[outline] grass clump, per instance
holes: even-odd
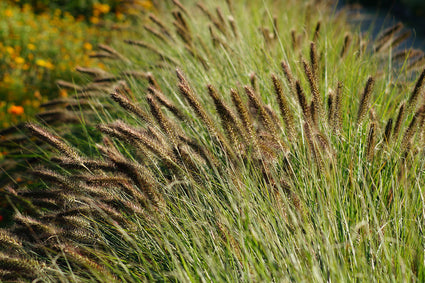
[[[12,227],[1,230],[0,244],[7,248],[0,258],[0,268],[3,279],[41,279],[47,281],[227,281],[423,281],[425,274],[423,264],[423,142],[424,102],[422,94],[423,76],[411,69],[410,52],[394,63],[384,47],[376,50],[374,42],[364,45],[365,38],[349,31],[342,14],[331,16],[332,7],[326,2],[254,1],[242,4],[236,1],[196,3],[176,0],[163,4],[161,18],[151,14],[144,38],[128,39],[125,46],[101,46],[100,54],[117,59],[109,73],[84,68],[80,70],[93,76],[91,83],[72,86],[75,94],[65,100],[54,100],[45,104],[46,111],[39,114],[40,124],[31,123],[4,130],[2,143],[23,152],[3,163],[10,180],[2,179],[4,194],[17,209]],[[390,37],[389,50],[396,46]]]

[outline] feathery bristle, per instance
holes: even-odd
[[[60,228],[49,224],[44,223],[36,219],[32,218],[28,216],[24,216],[20,214],[16,214],[14,218],[15,223],[20,224],[21,228],[25,230],[25,235],[20,235],[27,238],[30,234],[35,240],[41,239],[45,239],[56,235],[60,232]]]
[[[153,96],[149,94],[145,97],[151,109],[152,116],[155,117],[155,118],[160,126],[164,131],[174,146],[177,146],[177,136],[175,130],[174,132],[174,127],[168,119],[161,110],[159,106]]]
[[[117,88],[115,91],[110,94],[112,99],[116,102],[124,109],[134,114],[143,121],[149,124],[153,123],[152,119],[148,113],[143,110],[137,105],[135,103],[131,102],[129,98],[125,96],[121,90]]]
[[[333,127],[335,133],[339,133],[342,129],[342,100],[343,84],[340,80],[337,85],[337,89],[335,95],[334,108]]]
[[[288,64],[284,61],[281,61],[281,66],[284,73],[286,79],[289,85],[291,91],[294,96],[296,93],[295,84],[295,80],[290,69]]]
[[[375,81],[372,77],[369,77],[365,87],[360,101],[357,118],[357,124],[361,124],[366,114],[370,107],[370,101]]]
[[[312,130],[309,123],[307,122],[306,121],[303,125],[305,136],[311,152],[318,168],[320,172],[323,168],[323,162],[317,149],[314,141],[313,136]]]
[[[319,72],[319,61],[316,48],[316,44],[313,42],[311,42],[310,47],[310,63],[312,72],[316,82],[316,86],[320,85],[319,84],[320,75]]]
[[[401,128],[402,122],[403,122],[406,110],[405,103],[402,103],[399,108],[398,114],[396,120],[394,127],[393,135],[391,135],[395,138],[397,138]]]
[[[308,123],[312,123],[312,119],[311,114],[309,107],[307,103],[306,97],[304,92],[299,81],[296,81],[296,89],[298,100],[299,103],[304,116],[304,120]]]
[[[321,25],[321,21],[318,21],[315,28],[312,41],[315,43],[317,43],[320,33]]]
[[[165,96],[162,92],[155,88],[150,87],[148,90],[151,94],[155,96],[155,98],[181,121],[187,121],[188,119],[188,117],[176,106],[169,100]]]
[[[69,82],[62,80],[57,80],[56,83],[60,88],[67,89],[75,91],[81,91],[82,89],[83,88],[79,85]]]
[[[313,99],[312,99],[314,103],[313,104],[315,108],[314,111],[316,113],[317,117],[322,118],[324,113],[323,110],[322,103],[317,83],[317,80],[312,69],[311,68],[304,59],[303,61],[303,65],[306,76],[308,80],[311,91],[311,92]],[[318,126],[318,123],[314,125]]]
[[[340,57],[343,58],[345,57],[348,51],[348,50],[350,47],[352,39],[350,34],[346,34],[344,38],[344,43],[342,49],[340,53]]]
[[[274,136],[276,133],[276,128],[271,118],[265,109],[263,105],[258,96],[251,87],[245,85],[244,89],[250,101],[257,111],[258,111],[262,121],[263,125],[268,131],[268,132],[273,134]]]
[[[172,0],[173,4],[176,6],[184,13],[188,16],[190,15],[189,13],[181,2],[177,0]]]
[[[316,108],[315,104],[315,100],[313,99],[310,104],[310,108],[309,106],[310,111],[310,115],[312,119],[313,125],[316,125],[314,126],[318,127],[319,119],[319,115]]]
[[[334,119],[335,103],[335,93],[334,95],[333,91],[329,91],[328,97],[327,100],[328,116],[327,114],[328,124],[331,125],[333,128],[334,123]]]
[[[110,46],[105,44],[98,44],[98,48],[120,59],[125,61],[129,61],[126,57]]]
[[[368,160],[371,161],[373,158],[374,154],[374,150],[376,143],[376,127],[375,123],[371,123],[369,130],[367,142],[366,151],[366,155]]]
[[[395,61],[395,62],[400,60],[401,61],[409,60],[416,57],[423,55],[423,51],[416,49],[404,49],[399,51],[398,51],[392,56],[392,60]]]
[[[384,136],[383,138],[386,144],[388,144],[390,140],[391,136],[393,121],[393,120],[394,119],[390,118],[387,123],[385,127]]]
[[[422,119],[425,112],[425,105],[424,105],[418,109],[414,115],[407,129],[404,134],[402,141],[402,148],[405,148],[407,144],[408,144],[412,141],[411,140],[416,132],[421,119]]]
[[[108,158],[114,163],[119,171],[127,176],[132,179],[135,184],[141,191],[145,193],[153,205],[157,207],[162,206],[161,203],[163,203],[161,196],[157,193],[157,189],[155,184],[154,179],[148,169],[144,168],[142,165],[129,161],[121,155],[115,154],[107,151]]]
[[[40,265],[37,261],[30,259],[19,257],[12,257],[0,251],[0,270],[6,270],[16,274],[12,274],[19,278],[30,278],[35,279],[40,269]]]
[[[124,40],[125,43],[132,45],[138,46],[146,49],[151,51],[156,54],[162,59],[168,61],[174,65],[178,65],[177,61],[163,53],[157,48],[147,43],[142,41],[132,40]]]
[[[228,31],[226,26],[226,22],[220,7],[216,7],[216,12],[218,20],[216,21],[219,23],[222,33],[226,36],[228,35]]]
[[[235,89],[231,89],[230,93],[232,98],[232,101],[234,105],[237,110],[240,120],[241,120],[248,137],[251,140],[255,150],[257,151],[258,150],[257,143],[257,139],[252,122],[252,119],[250,115],[248,110],[242,101],[242,100],[239,94]]]
[[[92,68],[77,66],[76,69],[78,72],[90,75],[94,77],[107,77],[111,75],[111,74],[99,68]]]
[[[382,32],[382,33],[376,40],[377,43],[374,49],[376,53],[377,52],[380,52],[381,50],[385,50],[391,42],[391,40],[397,32],[398,32],[403,28],[403,24],[401,23],[397,23],[397,24],[393,26],[388,28]]]
[[[209,94],[213,100],[216,108],[216,110],[220,117],[225,131],[228,136],[230,141],[236,145],[238,144],[238,140],[236,134],[238,134],[246,144],[248,142],[248,138],[242,129],[241,123],[233,112],[224,102],[219,96],[216,90],[212,85],[208,85],[207,88]]]
[[[298,49],[299,43],[297,39],[296,31],[295,30],[291,30],[291,37],[293,50],[296,51]]]
[[[414,70],[423,69],[425,64],[425,54],[423,53],[422,53],[411,61],[410,61],[408,66],[406,67],[406,71],[412,71]]]
[[[285,127],[289,137],[295,137],[294,119],[287,99],[283,91],[282,86],[280,81],[275,74],[272,74],[271,76],[275,92],[278,102],[282,118],[283,118],[285,125]]]
[[[157,17],[153,14],[149,14],[149,19],[160,28],[162,33],[163,33],[169,38],[173,40],[172,34],[171,33],[165,24]]]
[[[22,243],[18,238],[16,235],[14,235],[3,229],[0,229],[0,245],[2,248],[2,250],[10,249],[14,249],[19,250],[22,248]]]
[[[181,94],[186,100],[194,111],[198,116],[205,124],[206,126],[210,131],[214,133],[216,132],[213,126],[213,122],[212,121],[207,114],[207,113],[201,105],[198,100],[195,96],[192,90],[186,80],[187,79],[180,80],[180,83],[178,84],[179,90]],[[178,74],[182,75],[178,69]]]
[[[171,168],[175,167],[175,163],[174,157],[169,148],[164,146],[161,142],[160,144],[144,133],[133,128],[126,124],[121,121],[116,121],[108,125],[103,125],[99,126],[99,130],[104,133],[108,135],[114,134],[114,131],[119,132],[120,136],[124,136],[129,142],[131,144],[137,144],[139,143],[148,149],[162,160],[168,164]],[[111,160],[111,158],[109,149],[106,153]]]
[[[389,46],[389,48],[395,49],[401,44],[407,40],[412,34],[412,32],[411,30],[407,30],[394,38]]]
[[[167,43],[169,42],[168,38],[159,31],[152,27],[147,25],[144,25],[143,27],[147,32],[151,34],[155,37],[162,41],[162,42]]]
[[[189,84],[180,69],[175,69],[180,83],[178,84],[181,95],[185,97],[191,107],[202,121],[203,121],[206,127],[211,134],[217,142],[221,145],[232,160],[235,160],[235,155],[233,150],[224,138],[214,125],[213,121],[207,114],[207,113],[196,98]]]
[[[80,156],[73,148],[68,145],[57,136],[53,134],[46,129],[42,127],[32,123],[27,123],[26,128],[30,130],[32,134],[41,140],[49,144],[55,148],[63,155],[75,160],[81,160]]]
[[[237,40],[239,37],[235,21],[233,17],[232,16],[228,16],[228,21],[230,25],[233,35]]]
[[[414,89],[411,94],[408,101],[408,109],[411,111],[416,109],[416,106],[418,102],[418,99],[423,91],[424,87],[425,77],[425,69],[424,69],[418,79],[415,85]]]
[[[257,78],[257,74],[256,76],[255,72],[251,72],[249,76],[250,76],[250,80],[251,86],[256,93],[260,92],[259,91],[259,88]]]

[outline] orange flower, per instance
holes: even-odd
[[[13,105],[8,109],[8,113],[15,115],[22,115],[24,112],[24,108],[21,106],[17,106]]]
[[[10,9],[6,9],[4,12],[6,17],[12,17],[13,15],[13,11]]]
[[[69,97],[68,96],[68,94],[66,90],[65,89],[61,89],[59,93],[59,96],[63,98]]]

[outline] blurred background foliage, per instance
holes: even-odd
[[[83,78],[74,72],[76,66],[87,66],[105,68],[101,61],[91,59],[90,55],[99,43],[110,43],[129,35],[132,18],[141,12],[148,12],[154,9],[151,1],[136,1],[106,0],[101,2],[92,0],[76,1],[59,0],[55,1],[43,0],[9,0],[0,2],[0,128],[5,128],[32,117],[42,102],[55,97],[69,95],[65,90],[59,90],[54,81],[60,79],[79,83]]]

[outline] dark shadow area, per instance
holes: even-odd
[[[338,5],[350,5],[357,4],[361,5],[360,13],[365,15],[361,21],[362,30],[366,30],[372,28],[372,34],[376,34],[381,30],[398,22],[402,22],[406,28],[412,29],[412,37],[405,43],[405,47],[409,46],[416,48],[425,49],[425,0],[340,0]]]

